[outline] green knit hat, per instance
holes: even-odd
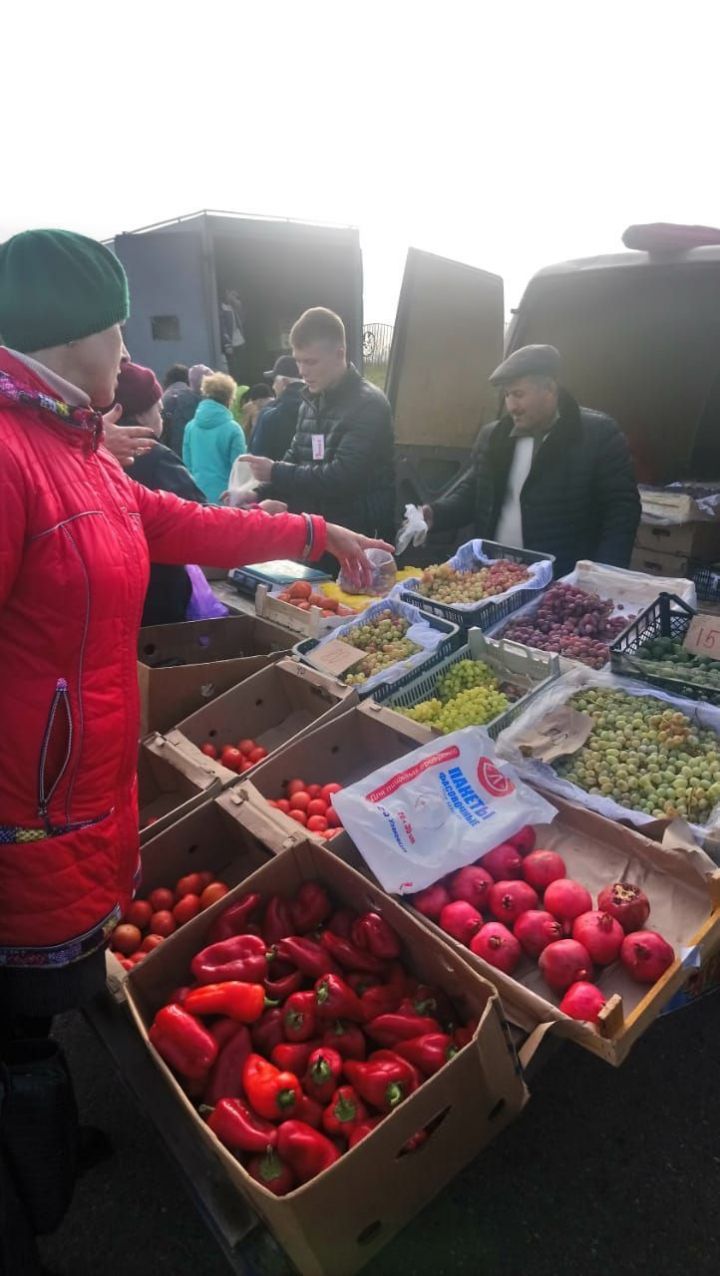
[[[69,231],[42,229],[19,233],[0,247],[0,335],[5,344],[21,353],[51,348],[98,333],[126,320],[129,314],[128,284],[124,269],[117,257],[105,245],[86,237]]]

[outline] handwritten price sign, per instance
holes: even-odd
[[[720,660],[720,616],[709,615],[700,613],[692,619],[683,644],[684,648],[693,654],[709,657]]]

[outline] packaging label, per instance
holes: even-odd
[[[720,616],[699,613],[692,619],[683,643],[684,648],[693,654],[720,659]]]
[[[323,461],[325,454],[325,436],[322,434],[314,434],[311,436],[312,446],[312,456],[314,461]]]

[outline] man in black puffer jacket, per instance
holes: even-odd
[[[341,518],[343,525],[363,534],[394,540],[395,521],[394,444],[391,410],[385,395],[347,363],[345,330],[341,318],[327,309],[317,308],[307,311],[294,325],[290,339],[300,375],[308,385],[301,401],[296,432],[285,458],[278,462],[250,455],[243,458],[263,485],[257,494],[259,500],[270,498],[285,502],[291,512],[310,512],[324,516],[330,522]]]
[[[578,559],[587,559],[627,568],[642,510],[627,441],[616,423],[604,414],[581,406],[558,384],[560,355],[552,346],[528,346],[515,351],[493,374],[490,382],[504,390],[506,414],[481,429],[473,451],[471,468],[446,496],[423,510],[429,526],[436,530],[460,528],[472,524],[476,536],[555,555],[555,576],[570,572]]]

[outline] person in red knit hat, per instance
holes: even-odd
[[[16,1063],[23,1040],[47,1032],[53,1015],[82,1005],[105,987],[105,948],[140,881],[136,764],[140,725],[136,665],[137,637],[151,561],[180,565],[195,561],[225,567],[277,558],[317,560],[327,549],[362,588],[371,576],[366,547],[392,548],[312,516],[204,506],[134,482],[104,447],[101,407],[113,401],[124,351],[121,327],[129,312],[128,283],[121,263],[106,246],[71,232],[38,229],[15,236],[0,247],[0,439],[0,779],[0,1058]],[[0,1146],[0,1270],[32,1276],[38,1271],[30,1235],[7,1213],[5,1145]],[[48,1148],[41,1164],[49,1167],[58,1149]],[[73,1167],[69,1160],[64,1175],[71,1183]]]

